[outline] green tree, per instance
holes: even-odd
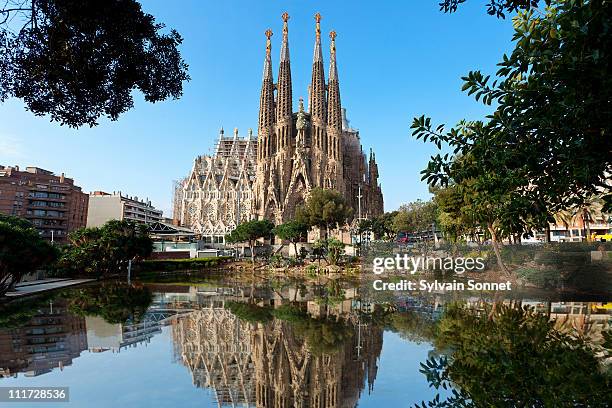
[[[465,207],[463,196],[456,185],[450,185],[445,188],[438,188],[434,189],[434,200],[439,209],[438,220],[438,225],[449,241],[455,243],[464,235],[469,234],[475,235],[480,231],[480,226],[471,219],[468,216],[463,210]]]
[[[372,218],[372,231],[376,239],[392,240],[396,234],[393,224],[394,219],[398,212],[396,210],[391,212],[387,212],[377,217]]]
[[[330,265],[337,265],[340,258],[344,251],[345,245],[339,240],[335,238],[331,238],[327,240],[327,260]]]
[[[438,325],[434,342],[438,350],[448,350],[450,355],[431,359],[422,364],[422,370],[433,387],[456,388],[451,396],[445,401],[438,400],[437,405],[419,405],[415,406],[463,407],[605,407],[612,397],[610,377],[602,373],[600,364],[593,351],[584,339],[557,331],[548,316],[515,306],[495,305],[485,313],[479,314],[458,306],[450,306]]]
[[[23,99],[28,109],[36,115],[50,115],[50,119],[71,127],[95,126],[100,116],[115,120],[123,113],[133,107],[133,90],[137,89],[143,93],[145,101],[156,102],[171,98],[178,99],[182,94],[182,83],[188,79],[187,67],[178,50],[183,38],[174,30],[163,35],[164,25],[155,21],[153,16],[143,12],[139,3],[134,0],[33,0],[29,1],[7,0],[0,9],[0,102],[12,97]]]
[[[313,244],[312,248],[313,254],[316,258],[316,260],[320,262],[321,258],[325,257],[327,253],[327,243],[328,243],[326,239],[317,239]]]
[[[146,226],[129,221],[112,220],[98,228],[82,228],[69,234],[69,244],[65,249],[60,261],[60,265],[75,274],[84,272],[89,275],[100,277],[118,273],[120,269],[125,268],[129,260],[138,260],[148,257],[152,251],[152,241],[148,234]]]
[[[57,257],[57,251],[49,242],[42,239],[39,233],[29,221],[19,218],[0,214],[0,296],[3,295],[22,279],[25,274],[33,272],[45,265],[49,265],[55,261]]]
[[[308,226],[302,222],[293,220],[295,221],[289,221],[283,224],[279,225],[274,228],[273,233],[283,240],[289,241],[293,244],[296,256],[297,257],[299,256],[297,248],[297,243],[306,238],[308,230]]]
[[[346,202],[342,195],[338,191],[318,188],[314,188],[310,193],[309,197],[306,201],[305,205],[296,209],[296,219],[310,227],[314,226],[325,229],[327,238],[330,228],[336,228],[346,223],[353,215],[353,210]]]
[[[435,201],[424,201],[420,200],[401,205],[393,220],[393,227],[396,233],[399,232],[417,232],[431,229],[433,224],[436,222],[437,208]]]
[[[510,56],[504,55],[495,79],[478,71],[470,72],[464,79],[464,91],[487,104],[497,106],[486,121],[463,121],[447,132],[442,125],[435,127],[427,117],[415,118],[412,126],[415,137],[431,141],[441,148],[443,144],[449,146],[453,153],[433,156],[422,177],[432,185],[455,183],[462,190],[479,222],[485,223],[495,239],[503,235],[529,233],[534,229],[545,228],[555,213],[582,203],[585,197],[604,192],[608,207],[611,201],[610,186],[607,182],[612,166],[611,160],[612,142],[610,135],[612,123],[612,79],[610,72],[612,33],[608,28],[612,9],[610,2],[600,0],[550,1],[550,7],[536,13],[532,10],[521,12],[514,18],[514,49]]]
[[[256,240],[270,236],[274,228],[274,224],[268,220],[253,220],[238,225],[230,234],[226,236],[226,242],[231,243],[247,242],[250,249],[252,265],[254,265],[255,261],[255,246]]]

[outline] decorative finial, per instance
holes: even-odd
[[[332,41],[335,41],[336,35],[337,37],[337,33],[333,30],[332,30],[329,35]]]
[[[302,98],[300,95],[299,100],[299,112],[304,112],[303,96]]]
[[[314,16],[314,17],[316,21],[316,37],[318,41],[320,38],[321,33],[320,26],[321,17],[320,13],[317,12]]]
[[[289,19],[290,18],[288,13],[286,12],[285,11],[282,15],[282,18],[285,23],[287,23]]]
[[[330,51],[333,57],[335,55],[336,51],[335,43],[335,39],[337,35],[335,31],[332,30],[329,35],[331,40],[330,47]]]
[[[266,54],[269,55],[271,54],[271,37],[273,34],[270,28],[265,31],[266,38],[267,36],[266,45]]]

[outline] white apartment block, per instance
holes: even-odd
[[[98,227],[110,220],[128,220],[140,223],[148,224],[163,221],[162,211],[155,208],[149,200],[139,200],[138,197],[131,197],[118,192],[108,193],[100,191],[96,191],[90,194],[87,221],[87,227]]]

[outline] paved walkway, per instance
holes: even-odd
[[[15,298],[62,288],[81,284],[93,281],[95,279],[47,279],[45,280],[27,282],[17,285],[14,291],[6,293],[5,296]]]

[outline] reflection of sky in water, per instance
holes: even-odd
[[[429,399],[435,394],[435,390],[429,388],[426,378],[423,374],[419,372],[421,362],[426,361],[429,351],[433,349],[430,343],[424,343],[418,344],[401,339],[398,334],[390,332],[384,332],[383,347],[379,363],[379,367],[373,391],[369,396],[366,387],[359,402],[359,407],[412,407],[414,403]]]
[[[155,335],[147,345],[141,344],[134,348],[122,349],[120,353],[105,352],[99,353],[82,352],[80,357],[73,359],[71,366],[35,377],[26,377],[20,373],[17,378],[6,378],[0,381],[0,386],[28,386],[37,387],[70,386],[70,402],[65,404],[17,403],[15,408],[41,408],[46,405],[60,408],[133,407],[216,407],[215,394],[211,390],[194,387],[190,371],[178,362],[173,362],[173,348],[171,327],[164,327],[161,334]],[[425,360],[432,346],[426,343],[418,344],[404,340],[394,333],[385,332],[378,372],[374,385],[374,390],[369,396],[366,385],[359,402],[359,407],[385,407],[412,406],[415,402],[430,398],[434,393],[428,386],[426,379],[419,371],[419,363]]]

